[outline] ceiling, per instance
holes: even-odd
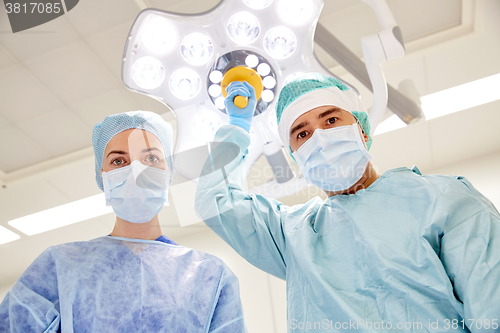
[[[91,146],[90,135],[93,126],[107,115],[124,111],[141,109],[164,113],[169,109],[153,100],[126,90],[121,80],[121,59],[126,37],[136,16],[141,9],[135,0],[83,0],[66,15],[40,26],[15,34],[9,33],[9,24],[4,7],[0,9],[0,82],[0,141],[10,143],[0,145],[0,170],[7,173]],[[403,31],[404,39],[408,42],[460,25],[462,20],[462,3],[456,0],[442,0],[438,2],[431,0],[397,0],[388,2]],[[378,32],[379,26],[374,12],[361,1],[327,0],[319,21],[361,58],[360,37]],[[184,13],[199,13],[213,8],[219,1],[215,0],[187,0],[183,1],[147,0],[146,4],[160,9]],[[329,69],[337,63],[320,49],[317,56]]]
[[[120,69],[122,53],[127,34],[142,4],[175,12],[196,13],[210,9],[219,2],[212,0],[82,0],[71,12],[55,20],[21,33],[12,34],[4,8],[0,5],[0,182],[6,186],[0,189],[0,225],[17,232],[6,224],[9,220],[99,193],[94,181],[91,136],[93,126],[107,115],[136,109],[149,110],[162,114],[168,111],[167,107],[152,99],[126,90],[121,80]],[[385,64],[383,68],[389,83],[396,88],[403,79],[412,78],[421,96],[500,72],[500,3],[496,0],[386,0],[402,30],[408,52],[405,57]],[[381,172],[397,166],[417,164],[423,172],[500,150],[500,133],[497,125],[500,121],[500,101],[380,135],[375,138],[372,153]],[[21,234],[20,240],[0,246],[0,266],[6,269],[0,273],[0,286],[14,280],[38,254],[50,245],[75,240],[90,239],[110,232],[114,221],[111,213],[91,220],[29,237]],[[319,21],[361,58],[359,39],[363,36],[375,33],[380,29],[375,15],[367,5],[358,0],[327,0]],[[179,229],[179,218],[188,208],[174,203],[162,210],[160,217],[165,233],[174,237],[197,232],[206,228],[202,223]],[[358,88],[366,105],[371,105],[372,94],[321,49],[317,49],[318,59],[336,74]],[[303,202],[311,195],[298,194],[282,200],[288,204]],[[262,158],[256,165],[253,172],[266,167]],[[175,118],[171,112],[166,118],[175,126]]]

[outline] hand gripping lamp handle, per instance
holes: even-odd
[[[226,98],[228,94],[226,90],[230,83],[236,81],[246,81],[254,87],[257,101],[260,99],[263,89],[263,85],[261,76],[253,69],[248,67],[242,66],[238,66],[230,69],[225,73],[223,78],[221,82],[222,95]],[[243,96],[236,96],[234,99],[234,103],[237,107],[241,108],[245,108],[248,102],[248,98]]]

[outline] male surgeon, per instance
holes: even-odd
[[[260,195],[243,192],[245,159],[250,141],[249,131],[256,101],[253,88],[245,82],[231,83],[225,103],[230,122],[217,131],[214,141],[234,143],[240,147],[239,156],[225,167],[226,181],[220,171],[210,173],[211,164],[223,155],[225,151],[214,149],[198,184],[195,207],[199,216],[244,258],[257,267],[286,281],[288,332],[321,332],[334,331],[369,332],[500,332],[500,216],[494,206],[463,177],[439,175],[422,175],[417,168],[399,167],[379,175],[373,166],[368,152],[372,142],[367,114],[359,99],[347,86],[335,79],[316,74],[302,77],[285,85],[275,106],[280,138],[299,166],[308,183],[323,189],[329,198],[322,201],[318,196],[303,204],[290,207]],[[248,106],[242,110],[234,106],[233,99],[237,94],[249,98]]]

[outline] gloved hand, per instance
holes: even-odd
[[[224,102],[229,118],[229,124],[239,126],[249,132],[253,116],[257,103],[255,92],[255,90],[252,85],[245,81],[241,82],[239,81],[235,81],[230,83],[226,89],[228,94]],[[234,103],[234,98],[239,95],[248,98],[247,106],[244,108],[237,107]]]

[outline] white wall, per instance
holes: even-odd
[[[8,291],[9,291],[15,281],[13,281],[9,284],[8,284],[0,286],[0,299],[4,300],[3,299]]]

